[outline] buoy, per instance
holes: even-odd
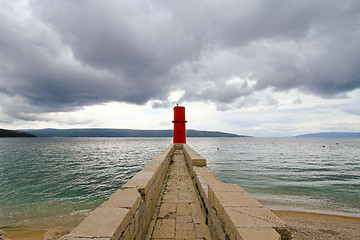
[[[325,147],[325,145],[322,146]]]
[[[219,148],[216,149],[219,150]]]

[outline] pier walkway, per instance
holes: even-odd
[[[206,159],[191,148],[186,144],[172,144],[165,149],[99,207],[88,216],[69,234],[61,238],[61,240],[144,240],[176,239],[257,240],[279,240],[288,233],[282,220],[280,219],[244,190],[237,185],[223,182],[217,178],[206,165]]]
[[[210,231],[206,222],[206,218],[201,208],[200,201],[187,167],[186,164],[183,150],[175,150],[173,159],[170,163],[167,179],[164,183],[163,191],[155,208],[154,214],[148,231],[146,239],[211,239]]]

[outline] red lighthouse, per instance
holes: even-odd
[[[186,132],[185,123],[188,121],[185,121],[185,107],[181,106],[178,106],[178,103],[176,107],[174,107],[174,121],[171,121],[174,123],[173,142],[174,143],[186,143]]]

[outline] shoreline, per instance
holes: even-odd
[[[360,239],[360,217],[338,215],[299,211],[279,210],[270,210],[284,221],[287,227],[292,232],[293,240],[308,239]],[[43,240],[44,234],[49,230],[61,226],[55,226],[51,228],[33,228],[25,226],[16,226],[12,227],[8,226],[2,226],[0,230],[5,231],[6,237],[12,240]]]
[[[310,212],[282,210],[270,210],[285,222],[287,228],[292,234],[294,240],[309,239],[360,239],[360,217],[348,216],[329,214]]]

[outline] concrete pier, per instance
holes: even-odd
[[[63,237],[62,240],[85,240],[89,239],[106,240],[131,239],[242,239],[247,240],[272,239],[281,239],[281,233],[286,232],[283,221],[253,198],[245,191],[237,185],[224,183],[215,176],[206,165],[206,160],[186,144],[179,144],[172,144],[168,147],[116,192],[111,197],[92,213],[69,234]]]

